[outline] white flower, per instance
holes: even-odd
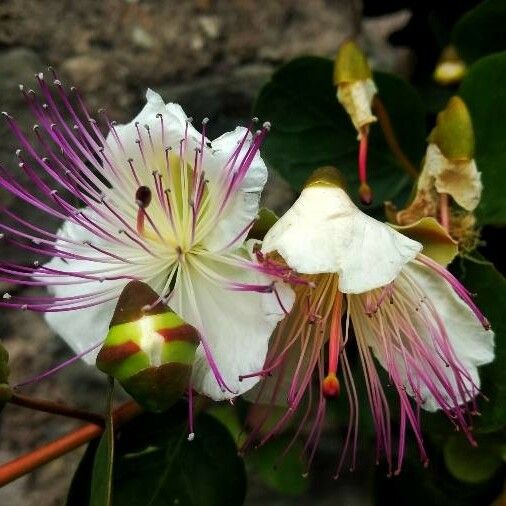
[[[427,460],[417,409],[422,408],[429,411],[442,410],[460,427],[472,442],[468,415],[475,412],[475,398],[479,391],[480,382],[477,367],[494,360],[493,332],[465,289],[452,275],[437,263],[421,254],[422,245],[362,213],[352,202],[341,187],[317,176],[303,191],[293,206],[268,232],[262,246],[263,255],[280,254],[288,266],[307,278],[308,284],[295,286],[296,302],[290,315],[277,327],[264,368],[258,374],[272,374],[258,390],[257,400],[273,405],[288,398],[290,408],[265,438],[276,432],[293,416],[316,375],[320,382],[320,395],[313,395],[316,405],[307,448],[315,448],[325,412],[325,400],[339,395],[343,380],[350,406],[348,434],[344,444],[338,472],[348,451],[355,454],[359,404],[348,353],[352,336],[364,374],[366,387],[378,441],[377,459],[383,453],[392,470],[394,447],[388,402],[373,357],[382,365],[399,400],[400,432],[397,449],[397,470],[400,470],[404,454],[406,428],[414,432],[423,459]],[[322,351],[328,343],[328,362]]]
[[[431,142],[427,148],[424,164],[418,180],[417,187],[418,191],[428,195],[434,187],[438,194],[449,194],[459,206],[468,211],[474,211],[480,202],[482,190],[481,174],[478,170],[474,158],[461,160],[451,160],[445,157],[437,145]]]
[[[53,257],[47,264],[32,269],[15,266],[10,269],[14,281],[23,282],[28,274],[34,276],[33,284],[48,286],[52,295],[50,299],[13,297],[3,304],[45,312],[48,322],[69,345],[91,363],[96,353],[85,353],[104,339],[118,298],[126,283],[134,279],[148,283],[172,309],[200,332],[201,339],[193,372],[192,387],[214,399],[228,398],[248,390],[257,382],[254,378],[239,382],[240,373],[263,366],[270,335],[284,312],[278,300],[282,300],[284,309],[291,307],[293,297],[287,288],[275,289],[271,278],[263,273],[243,242],[257,214],[259,197],[267,178],[267,170],[258,150],[267,128],[252,134],[249,129],[238,127],[211,142],[206,136],[195,129],[179,105],[171,103],[166,105],[158,94],[148,90],[146,105],[133,121],[122,126],[108,122],[109,132],[105,139],[79,99],[75,108],[58,80],[54,86],[67,109],[63,112],[58,109],[49,87],[40,75],[44,107],[32,91],[28,96],[38,123],[37,131],[46,158],[39,158],[10,117],[9,123],[23,146],[22,162],[28,167],[34,188],[24,188],[3,178],[2,185],[39,209],[65,219],[65,223],[55,235],[13,217],[21,227],[8,231],[31,240],[31,247]],[[56,184],[49,188],[40,183],[30,166],[36,163],[51,176]],[[60,190],[61,186],[74,196],[73,202]],[[70,115],[71,125],[64,121],[63,115]]]

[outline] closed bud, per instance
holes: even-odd
[[[366,58],[363,52],[354,41],[348,40],[341,45],[336,56],[334,67],[334,72],[333,76],[334,84],[338,86],[344,83],[349,83],[366,80],[372,78],[372,73]]]
[[[463,60],[461,60],[453,46],[447,46],[443,51],[434,71],[434,79],[439,85],[448,86],[456,84],[460,82],[464,76],[466,71],[466,66]]]
[[[159,300],[159,296],[147,284],[137,281],[131,281],[125,288],[120,297],[113,316],[105,342],[98,355],[96,364],[99,369],[118,380],[123,387],[137,402],[150,411],[164,411],[177,401],[189,386],[196,349],[199,342],[199,336],[197,330],[186,322]]]
[[[474,156],[474,151],[475,143],[472,122],[467,106],[460,97],[454,96],[449,101],[445,109],[438,114],[435,128],[432,131],[429,138],[430,142],[436,144],[444,156],[451,161],[470,161]]]

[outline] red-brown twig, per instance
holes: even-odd
[[[103,433],[104,429],[103,425],[99,425],[92,423],[71,432],[53,441],[7,463],[0,466],[0,487],[5,485],[49,462],[70,452],[98,437]],[[116,429],[141,413],[142,409],[139,405],[134,402],[128,402],[116,409],[113,413],[113,424]]]
[[[104,417],[100,414],[89,412],[71,407],[66,405],[46,400],[34,398],[14,393],[9,400],[10,403],[27,408],[76,419],[89,422],[97,425],[104,426]]]
[[[377,118],[383,132],[386,141],[391,151],[408,175],[409,175],[414,179],[418,179],[418,171],[414,164],[411,162],[402,150],[398,142],[387,111],[383,103],[379,97],[375,95],[372,106],[373,111]]]

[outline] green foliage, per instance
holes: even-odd
[[[491,263],[487,262],[484,258],[476,255],[476,260],[462,260],[461,271],[461,278],[464,284],[470,292],[476,294],[476,303],[489,320],[495,333],[496,347],[495,351],[496,357],[494,362],[480,369],[480,374],[482,381],[481,389],[489,400],[480,402],[480,408],[481,416],[476,418],[475,423],[477,431],[487,433],[492,432],[506,427],[506,324],[504,317],[504,309],[506,305],[506,280]]]
[[[495,438],[482,439],[478,447],[473,447],[460,435],[456,435],[449,438],[444,447],[444,457],[447,468],[454,477],[461,481],[469,483],[480,483],[491,479],[503,464],[502,458],[500,452],[500,446]]]
[[[457,47],[459,54],[466,62],[471,63],[486,55],[501,51],[506,50],[506,38],[505,34],[506,16],[506,2],[503,0],[486,0],[467,13],[458,21],[453,30],[451,38],[453,44]]]
[[[296,59],[281,67],[261,91],[254,108],[254,114],[260,118],[271,122],[272,128],[263,145],[262,154],[268,164],[282,174],[295,189],[300,190],[311,173],[320,166],[333,165],[345,175],[352,196],[356,197],[358,190],[357,157],[358,148],[357,134],[348,116],[336,98],[336,89],[332,84],[333,62],[327,59],[315,57],[303,57]],[[415,91],[402,79],[382,73],[375,73],[374,78],[381,98],[390,116],[394,130],[402,148],[416,166],[420,161],[425,150],[425,119],[423,107]],[[373,124],[371,128],[369,152],[369,182],[374,192],[374,204],[377,208],[382,206],[384,200],[395,200],[405,194],[410,182],[398,162],[390,152],[378,124]]]
[[[482,224],[490,224],[501,225],[506,224],[506,201],[504,197],[506,188],[505,170],[506,164],[506,151],[505,147],[506,129],[506,88],[504,84],[506,80],[506,52],[489,56],[478,61],[471,67],[461,86],[459,94],[467,104],[472,118],[476,143],[476,160],[478,168],[482,173],[482,179],[484,188],[481,204],[478,210],[478,216]]]
[[[308,490],[310,482],[304,475],[307,470],[307,464],[302,456],[303,454],[303,446],[301,442],[297,440],[285,455],[285,452],[291,441],[291,436],[282,436],[269,441],[264,445],[254,450],[248,457],[248,461],[256,472],[269,487],[281,493],[292,496],[297,496],[302,494]]]
[[[113,482],[113,505],[149,506],[161,506],[177,504],[181,506],[235,506],[243,503],[246,483],[244,464],[237,454],[236,447],[226,428],[215,419],[207,415],[201,415],[196,421],[196,432],[194,441],[187,441],[186,406],[177,405],[163,414],[143,414],[121,429],[115,447]],[[89,487],[93,457],[96,451],[96,444],[90,444],[74,477],[67,501],[67,506],[89,506]]]
[[[469,483],[458,480],[448,471],[441,449],[438,445],[430,445],[426,446],[431,458],[428,468],[422,466],[415,450],[408,453],[401,474],[396,477],[387,477],[384,469],[379,467],[376,475],[374,495],[374,506],[389,506],[393,504],[416,506],[480,506],[489,505],[500,493],[505,477],[499,473],[493,476],[489,480],[478,483]],[[462,434],[458,434],[463,444],[469,444]]]

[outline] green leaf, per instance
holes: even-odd
[[[504,29],[506,22],[506,2],[503,0],[486,0],[467,13],[458,21],[453,30],[451,38],[453,44],[457,49],[459,54],[467,63],[471,63],[480,58],[489,54],[505,50],[506,48],[506,39]]]
[[[132,505],[155,506],[177,505],[182,506],[240,506],[244,501],[246,480],[243,461],[238,457],[235,444],[226,428],[213,417],[203,414],[196,420],[195,440],[187,441],[187,407],[179,404],[161,414],[143,414],[122,428],[116,441],[114,464],[114,494],[112,504],[116,506]],[[89,490],[83,490],[82,484],[90,482],[91,473],[89,453],[94,453],[94,445],[90,445],[74,477],[67,501],[67,506],[88,506]]]
[[[90,506],[110,506],[112,503],[112,483],[113,469],[114,447],[114,432],[112,411],[114,388],[114,378],[109,377],[109,386],[107,400],[106,424],[104,432],[101,438],[96,451],[95,456],[92,473],[91,490]]]
[[[289,436],[281,436],[270,441],[249,454],[248,461],[266,484],[273,489],[283,494],[294,496],[301,495],[309,489],[310,482],[307,478],[303,476],[307,469],[307,464],[302,457],[303,451],[303,446],[301,442],[297,440],[287,453],[283,454],[293,438]]]
[[[357,160],[358,154],[357,133],[343,108],[336,99],[336,89],[332,83],[333,61],[315,56],[298,58],[279,68],[260,92],[254,107],[254,114],[263,120],[270,121],[272,126],[262,148],[262,155],[269,165],[280,172],[296,190],[300,190],[311,173],[320,166],[335,165],[344,175],[348,183],[351,196],[356,199],[358,188]],[[415,91],[403,79],[377,72],[374,77],[381,98],[389,114],[400,145],[412,162],[417,165],[423,156],[425,145],[425,117],[423,107]],[[382,206],[384,200],[395,200],[408,190],[410,180],[389,150],[378,124],[373,124],[371,128],[369,152],[369,180],[374,192],[374,205],[377,209]]]
[[[481,390],[490,401],[480,401],[480,408],[481,416],[475,418],[474,423],[477,431],[484,432],[490,432],[506,427],[506,321],[504,317],[504,309],[506,305],[506,279],[496,270],[494,266],[482,257],[475,254],[476,260],[466,259],[462,260],[461,268],[462,272],[461,279],[465,287],[476,296],[475,300],[479,308],[489,320],[495,333],[495,352],[496,356],[494,362],[480,369],[480,376],[482,381]]]
[[[495,475],[485,482],[471,483],[458,480],[448,471],[443,454],[442,447],[438,444],[432,444],[427,440],[427,447],[430,457],[430,463],[427,469],[420,462],[419,455],[414,447],[409,450],[404,463],[402,471],[398,477],[388,478],[384,468],[379,467],[375,478],[375,506],[390,506],[394,504],[409,504],[409,506],[480,506],[489,505],[500,492],[503,486],[503,475]],[[462,441],[468,444],[463,435],[460,434]]]
[[[506,80],[506,52],[489,56],[475,63],[470,69],[460,88],[459,94],[464,100],[469,108],[475,133],[476,147],[476,153],[475,157],[478,168],[482,173],[482,179],[484,188],[481,202],[477,214],[481,224],[491,224],[500,225],[506,223],[506,201],[504,197],[506,189],[506,180],[505,176],[506,158],[505,140],[506,136],[506,88],[504,84]]]
[[[468,483],[480,483],[491,479],[502,465],[502,460],[500,451],[500,447],[497,440],[493,439],[481,441],[478,447],[471,446],[468,441],[459,434],[450,437],[444,447],[444,457],[447,468],[454,477],[461,481]]]

